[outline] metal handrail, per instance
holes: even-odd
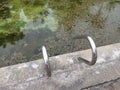
[[[51,70],[50,66],[49,59],[46,48],[45,46],[42,46],[42,50],[43,58],[45,63],[45,67],[47,74],[48,77],[51,77]]]
[[[89,36],[77,36],[72,39],[87,39],[91,47],[92,53],[92,60],[90,61],[85,59],[81,57],[78,57],[78,60],[82,60],[83,61],[87,64],[90,65],[94,65],[96,63],[97,59],[97,51],[95,43],[91,37]]]
[[[85,59],[81,57],[78,57],[78,60],[82,60],[83,61],[87,64],[90,65],[94,65],[96,63],[97,59],[97,51],[96,46],[93,40],[90,36],[77,36],[72,39],[87,39],[91,47],[92,53],[92,60],[90,61]],[[43,57],[45,64],[47,75],[49,77],[51,77],[51,70],[50,66],[49,59],[46,48],[45,46],[42,46],[42,51]]]

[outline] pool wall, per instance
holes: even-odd
[[[98,58],[96,64],[92,66],[87,65],[84,63],[77,60],[77,57],[83,57],[89,60],[91,59],[91,51],[90,49],[76,52],[70,53],[65,54],[52,57],[49,58],[50,62],[52,75],[51,77],[47,77],[45,67],[44,60],[42,59],[37,60],[29,62],[0,68],[0,90],[80,90],[89,87],[102,84],[102,83],[109,82],[112,80],[116,80],[116,79],[120,78],[120,43],[115,43],[117,44],[113,44],[100,47],[97,48],[98,54]]]

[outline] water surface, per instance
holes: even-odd
[[[23,25],[20,29],[23,34],[20,36],[12,36],[0,39],[0,46],[1,44],[0,51],[0,64],[1,68],[3,66],[20,63],[35,60],[41,58],[42,58],[41,47],[44,44],[47,48],[49,56],[53,56],[61,54],[68,53],[72,51],[77,51],[86,49],[90,48],[88,42],[85,40],[73,40],[72,38],[78,35],[87,35],[91,36],[94,40],[97,46],[101,46],[120,42],[120,1],[118,0],[73,0],[48,0],[44,1],[40,0],[35,0],[34,2],[30,2],[26,0],[22,3],[18,2],[14,0],[10,0],[9,5],[11,14],[16,16],[16,19],[17,18],[24,21],[25,23],[24,28]],[[10,18],[14,16],[6,16]],[[38,1],[40,3],[35,3]]]

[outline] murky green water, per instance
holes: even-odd
[[[94,40],[97,46],[100,46],[120,42],[120,1],[118,0],[45,0],[47,1],[41,0],[31,0],[33,1],[25,0],[20,1],[16,0],[5,0],[8,3],[3,3],[4,0],[0,0],[0,5],[0,57],[0,67],[4,66],[19,63],[25,62],[41,58],[42,57],[41,48],[42,45],[46,45],[47,49],[49,53],[49,56],[59,55],[60,54],[67,53],[73,50],[76,51],[85,49],[89,48],[89,44],[84,40],[73,40],[72,37],[79,35],[87,35],[91,36]],[[7,35],[6,33],[5,31],[7,31]],[[14,31],[14,33],[10,33]],[[17,34],[16,32],[17,29]]]

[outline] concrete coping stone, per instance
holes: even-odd
[[[86,65],[86,64],[82,62],[77,60],[77,57],[83,57],[89,60],[91,59],[91,51],[90,49],[76,52],[60,55],[52,57],[49,58],[51,67],[52,75],[50,78],[47,77],[45,69],[45,65],[43,59],[41,59],[29,62],[0,68],[0,90],[79,90],[83,88],[98,84],[103,83],[108,81],[113,80],[117,78],[120,78],[120,43],[115,43],[117,44],[114,44],[103,46],[97,48],[98,53],[98,57],[97,62],[96,64],[92,66]]]

